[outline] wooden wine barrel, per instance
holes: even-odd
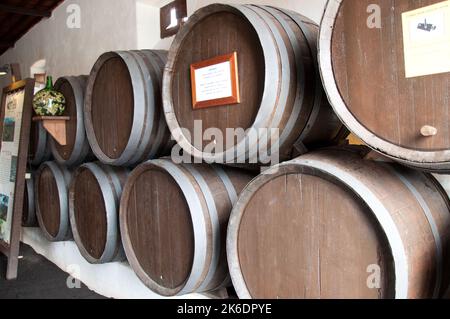
[[[31,124],[31,132],[29,146],[29,164],[36,167],[40,166],[43,163],[51,159],[52,153],[51,155],[51,150],[49,144],[49,139],[48,134],[43,127],[42,122],[38,122],[32,121]]]
[[[80,251],[87,261],[93,264],[99,264],[125,260],[125,255],[121,243],[119,225],[119,205],[122,192],[122,188],[125,183],[128,171],[122,168],[115,168],[99,163],[88,163],[81,166],[74,172],[69,191],[69,206],[70,218],[73,236]]]
[[[33,174],[30,174],[30,179],[26,179],[24,191],[23,213],[22,216],[22,227],[35,227],[38,225],[37,222],[35,208],[34,184]]]
[[[269,170],[251,182],[241,195],[233,210],[228,229],[227,250],[230,273],[235,288],[240,298],[312,298],[336,299],[353,298],[357,299],[380,298],[425,298],[440,297],[449,286],[450,253],[449,248],[450,222],[449,201],[443,190],[431,175],[390,163],[377,162],[364,159],[356,150],[330,150],[313,152]]]
[[[68,76],[59,78],[55,84],[55,89],[63,94],[66,100],[66,106],[65,115],[71,118],[67,123],[66,131],[67,145],[63,146],[58,143],[51,137],[50,144],[53,156],[58,163],[70,167],[79,165],[88,160],[93,160],[93,155],[86,137],[83,112],[84,106],[84,97],[88,76]]]
[[[253,177],[247,173],[231,169],[224,169],[216,166],[198,165],[177,165],[166,159],[150,161],[140,165],[131,173],[123,192],[120,210],[120,223],[123,244],[129,263],[143,283],[155,292],[165,296],[183,295],[193,292],[201,292],[212,291],[230,284],[226,260],[225,242],[227,223],[232,206],[241,190]]]
[[[233,5],[213,4],[200,9],[192,15],[177,35],[170,50],[163,81],[163,94],[165,115],[172,134],[180,146],[187,152],[195,157],[218,163],[267,162],[268,156],[279,153],[281,159],[291,159],[295,153],[304,153],[308,147],[320,144],[335,143],[345,137],[349,133],[334,114],[325,96],[320,79],[316,55],[316,39],[318,32],[318,26],[310,20],[297,13],[270,7],[248,5]],[[190,65],[228,54],[237,52],[239,87],[241,100],[240,104],[194,109],[192,99]],[[217,149],[208,149],[212,141],[206,138],[201,144],[194,140],[197,130],[206,135],[211,128],[217,128],[223,135],[223,145],[216,135]],[[233,129],[250,130],[236,139],[235,135],[226,134],[229,128]],[[278,129],[279,139],[275,135],[269,140],[266,133],[260,129]],[[201,120],[201,127],[194,128]]]
[[[167,53],[163,51],[144,51],[109,52],[104,54],[98,59],[91,72],[88,83],[85,101],[85,121],[87,137],[94,153],[102,163],[118,166],[131,166],[146,160],[168,154],[172,145],[169,131],[165,122],[162,105],[161,90],[162,75]]]
[[[71,172],[65,167],[54,162],[46,162],[40,166],[36,173],[35,182],[35,196],[36,214],[40,228],[48,240],[56,242],[72,239],[72,235],[69,222],[68,189],[71,179]]]
[[[350,130],[372,148],[402,163],[426,170],[450,172],[450,123],[449,119],[450,99],[449,72],[435,74],[427,68],[428,61],[420,62],[420,52],[415,65],[424,71],[422,76],[406,67],[405,61],[409,52],[405,56],[404,33],[412,30],[409,25],[402,26],[402,14],[440,2],[441,0],[412,1],[406,0],[389,1],[379,0],[338,0],[328,1],[321,26],[319,45],[320,68],[324,85],[330,101],[337,114]],[[430,56],[428,60],[438,65],[443,63]],[[417,29],[423,35],[426,40],[427,32]],[[422,47],[419,41],[415,47]],[[435,48],[429,52],[438,52]],[[431,37],[435,33],[428,32]],[[412,49],[407,51],[415,54]]]

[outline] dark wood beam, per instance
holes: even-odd
[[[9,48],[14,46],[16,44],[13,42],[0,41],[0,47],[3,48]]]
[[[34,9],[25,8],[16,6],[1,4],[0,5],[0,11],[2,11],[23,15],[42,17],[50,18],[52,14],[51,11],[46,11]]]

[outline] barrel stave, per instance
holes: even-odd
[[[428,175],[390,164],[365,160],[356,152],[341,150],[324,150],[308,154],[274,168],[254,180],[242,193],[234,208],[230,219],[227,242],[228,261],[234,285],[241,298],[427,298],[440,297],[448,286],[448,276],[443,263],[449,256],[447,241],[450,219],[448,207],[448,200],[430,179]],[[365,281],[369,279],[367,271],[381,271],[379,285],[371,288]],[[272,274],[270,284],[263,279]],[[319,261],[307,265],[304,260]],[[334,271],[340,269],[339,275]]]
[[[251,176],[245,173],[238,174],[234,169],[223,169],[215,166],[183,164],[177,165],[166,159],[148,161],[140,165],[131,173],[122,197],[120,219],[123,244],[130,264],[140,279],[152,290],[162,295],[168,296],[181,295],[194,292],[204,292],[214,290],[227,285],[229,281],[226,259],[225,242],[227,222],[232,205],[243,185],[250,180]]]

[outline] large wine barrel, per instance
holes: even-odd
[[[52,156],[50,147],[49,142],[50,139],[47,132],[44,128],[42,122],[31,121],[31,130],[29,146],[29,154],[28,161],[30,165],[37,167],[43,163],[51,159],[51,155]]]
[[[184,150],[195,157],[218,163],[267,162],[269,156],[276,154],[278,150],[281,159],[290,159],[296,152],[305,153],[305,147],[337,141],[345,137],[348,132],[334,114],[325,96],[320,79],[316,55],[316,39],[318,32],[318,26],[310,20],[297,13],[269,7],[213,4],[200,9],[192,15],[177,35],[170,50],[163,81],[163,96],[166,119],[173,136]],[[241,100],[239,104],[196,109],[192,106],[192,97],[190,68],[192,64],[229,54],[237,52],[239,85]],[[192,138],[198,139],[197,131],[206,137],[211,128],[219,129],[223,136],[223,141],[216,136],[216,149],[208,149],[212,141],[206,138],[201,144]],[[279,139],[275,135],[269,140],[264,129],[279,130]],[[242,130],[242,135],[237,137],[233,134],[227,134],[227,128]],[[193,128],[201,122],[201,127]]]
[[[71,172],[65,167],[54,162],[46,162],[40,166],[36,173],[35,182],[35,198],[36,214],[38,221],[40,227],[47,239],[54,242],[72,239],[72,235],[69,222],[68,189],[71,179]]]
[[[65,116],[71,117],[67,124],[66,131],[67,145],[62,146],[52,138],[50,144],[53,156],[58,163],[70,167],[79,165],[88,160],[92,160],[92,153],[88,141],[86,137],[83,112],[84,106],[84,97],[88,76],[68,76],[59,78],[55,84],[55,89],[62,93],[65,97],[66,101],[66,105]]]
[[[87,261],[93,264],[99,264],[124,260],[125,256],[120,239],[119,220],[119,205],[122,192],[122,188],[125,183],[128,172],[125,168],[115,168],[99,163],[88,163],[81,166],[74,172],[69,191],[69,204],[70,220],[74,239],[81,253]]]
[[[320,67],[324,85],[330,101],[337,114],[350,130],[372,148],[394,159],[410,166],[433,171],[450,171],[450,123],[449,119],[450,99],[449,72],[437,74],[430,70],[424,72],[422,76],[415,76],[406,68],[405,59],[411,59],[404,52],[404,34],[413,30],[409,24],[402,26],[402,14],[440,2],[441,0],[412,1],[408,0],[387,1],[383,0],[337,0],[328,2],[321,26],[319,45]],[[436,33],[419,30],[420,25],[413,25],[425,40]],[[419,52],[415,66],[426,69],[428,61],[420,62]],[[435,66],[443,64],[431,55],[427,60],[434,61]],[[420,50],[420,36],[418,42],[414,44]],[[414,54],[414,48],[406,51]],[[438,51],[434,48],[427,53]],[[423,23],[421,16],[416,17]],[[405,36],[406,41],[411,37]]]
[[[449,285],[450,253],[449,248],[450,222],[449,199],[432,176],[390,163],[378,162],[364,159],[360,153],[352,150],[323,150],[308,154],[269,170],[255,180],[242,192],[230,218],[227,242],[228,262],[234,286],[240,298],[362,298],[425,298],[440,297]]]
[[[85,125],[88,139],[94,153],[102,163],[118,166],[130,166],[146,160],[168,154],[171,146],[170,133],[165,122],[162,105],[161,90],[162,75],[167,55],[166,51],[145,51],[110,52],[103,54],[94,65],[89,78],[85,101]]]
[[[37,222],[35,210],[34,182],[33,175],[31,172],[30,178],[26,180],[24,191],[23,213],[22,216],[22,227],[37,227]]]
[[[120,220],[122,239],[128,261],[142,282],[155,292],[165,296],[183,295],[193,292],[204,292],[218,289],[230,283],[226,261],[225,241],[227,223],[232,206],[241,190],[252,177],[246,173],[231,169],[224,169],[214,166],[175,165],[170,160],[163,159],[146,162],[137,167],[129,177],[122,196],[120,211]]]

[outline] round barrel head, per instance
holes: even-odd
[[[107,239],[107,214],[105,206],[105,199],[98,181],[94,174],[87,168],[81,168],[77,175],[76,179],[74,180],[71,192],[73,212],[75,219],[77,232],[83,246],[87,253],[95,259],[100,259],[104,253]]]
[[[237,239],[237,250],[239,265],[247,289],[252,298],[296,298],[300,299],[333,298],[390,298],[394,296],[395,282],[391,277],[393,272],[393,262],[386,236],[370,210],[354,193],[338,183],[311,172],[286,174],[271,179],[257,190],[246,204],[238,228]]]
[[[194,255],[194,236],[191,216],[187,202],[179,185],[170,174],[157,167],[150,167],[138,176],[132,177],[134,180],[125,204],[126,210],[120,213],[125,215],[126,231],[124,242],[129,242],[124,248],[130,247],[135,258],[129,259],[132,266],[143,281],[160,294],[169,295],[176,295],[183,287],[191,272]],[[149,278],[153,283],[149,284],[145,277]]]
[[[70,120],[66,122],[66,134],[67,144],[63,146],[58,143],[53,143],[56,149],[61,158],[65,160],[69,160],[71,156],[76,142],[77,126],[77,115],[78,111],[77,110],[76,99],[73,88],[69,82],[63,78],[61,78],[55,83],[55,87],[58,91],[64,95],[66,102],[65,116],[69,116]]]
[[[414,10],[423,8],[443,1],[439,0],[413,1],[407,0],[390,1],[378,0],[343,0],[339,7],[335,20],[331,43],[332,74],[328,70],[325,77],[333,76],[340,96],[353,117],[367,130],[365,143],[371,143],[370,133],[389,143],[406,149],[428,151],[450,150],[450,125],[448,119],[450,104],[449,71],[441,72],[435,67],[441,62],[429,63],[438,58],[439,43],[431,44],[441,30],[433,29],[427,30],[423,28],[423,24],[432,27],[437,23],[436,16],[440,14],[429,11],[429,16],[434,16],[428,23],[420,18],[420,14],[415,18],[402,20],[402,15],[407,15]],[[435,134],[422,134],[424,127],[432,127]],[[375,147],[386,152],[393,152],[387,147],[381,147],[380,141]],[[351,129],[356,133],[361,135],[361,128],[351,124]],[[349,117],[338,111],[345,123],[350,123]],[[420,62],[426,52],[431,60],[426,59]],[[399,151],[395,151],[395,157],[401,157]],[[410,156],[404,149],[404,156]],[[328,26],[323,26],[325,34]],[[332,104],[339,104],[332,99]]]
[[[236,145],[235,136],[232,136],[233,140],[227,142],[226,128],[240,128],[245,130],[251,127],[255,120],[261,104],[265,80],[265,63],[263,50],[255,28],[242,14],[230,7],[219,6],[223,9],[216,9],[210,12],[211,9],[204,10],[208,13],[201,12],[202,18],[192,25],[184,36],[176,39],[176,43],[171,50],[176,50],[176,56],[173,61],[168,63],[173,63],[170,87],[171,96],[167,97],[172,101],[174,111],[180,127],[188,130],[193,134],[195,121],[202,121],[202,134],[209,128],[217,128],[223,132],[224,139],[224,145]],[[194,64],[232,53],[237,52],[239,86],[241,103],[232,105],[214,106],[201,109],[194,109],[192,98],[192,91],[190,67]],[[203,147],[211,142],[212,141],[203,141]]]
[[[92,92],[91,103],[91,119],[95,137],[101,151],[110,158],[115,159],[119,158],[127,146],[133,124],[134,110],[134,98],[132,80],[127,65],[118,55],[115,55],[105,60],[97,72]]]
[[[38,188],[38,195],[37,202],[39,206],[39,211],[41,219],[40,225],[50,236],[54,238],[58,236],[60,230],[61,214],[61,208],[58,193],[59,195],[59,191],[54,173],[48,166],[44,166],[38,176],[37,186]]]

